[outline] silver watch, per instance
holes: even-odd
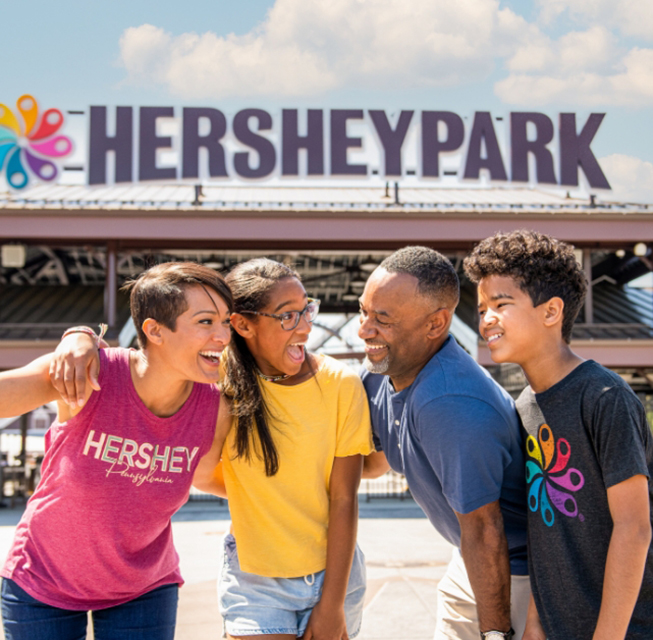
[[[481,638],[484,640],[510,640],[514,635],[514,630],[511,628],[508,632],[504,632],[496,630],[492,630],[484,632],[481,632]]]

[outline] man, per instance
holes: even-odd
[[[526,557],[526,503],[523,456],[519,422],[511,399],[457,343],[448,331],[459,299],[459,281],[451,263],[438,252],[422,247],[406,247],[389,256],[370,276],[360,300],[360,337],[365,341],[366,369],[362,376],[368,395],[378,452],[366,458],[364,477],[378,477],[391,468],[406,475],[411,492],[437,530],[456,547],[450,565],[438,588],[436,639],[455,638],[497,640],[522,636],[530,596]]]

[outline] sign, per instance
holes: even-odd
[[[262,182],[274,178],[289,181],[346,179],[367,180],[374,176],[395,180],[409,176],[427,185],[447,177],[464,182],[525,183],[578,188],[580,176],[591,189],[611,189],[591,147],[605,114],[593,113],[581,124],[574,113],[559,113],[556,124],[548,115],[537,112],[511,112],[506,120],[481,110],[469,118],[450,111],[406,110],[391,114],[383,110],[343,109],[283,109],[278,115],[259,108],[243,109],[230,116],[213,107],[169,107],[91,106],[88,112],[68,112],[86,116],[85,165],[70,168],[85,172],[88,185],[150,181]],[[33,178],[50,183],[61,173],[56,161],[69,155],[73,149],[72,139],[59,133],[65,120],[60,109],[49,109],[41,114],[33,96],[24,95],[16,102],[19,115],[4,105],[0,105],[0,165],[11,188],[25,189]]]
[[[30,183],[30,175],[44,181],[54,181],[59,174],[59,169],[52,160],[66,156],[72,151],[73,145],[71,139],[64,135],[57,135],[64,122],[63,113],[58,109],[51,108],[40,114],[36,100],[33,96],[26,94],[18,99],[16,105],[20,118],[7,106],[0,104],[0,169],[4,169],[8,184],[15,189],[23,189]]]
[[[468,128],[459,114],[447,111],[402,111],[393,123],[384,110],[340,109],[309,109],[302,113],[304,133],[299,130],[300,111],[296,109],[283,109],[277,123],[268,111],[256,108],[241,110],[229,121],[223,112],[214,108],[183,108],[181,112],[181,157],[177,166],[159,167],[156,161],[157,150],[173,148],[171,136],[157,135],[157,119],[176,117],[174,107],[140,107],[136,115],[132,107],[116,107],[114,135],[107,134],[107,107],[92,106],[90,112],[89,184],[104,184],[107,180],[107,153],[115,153],[115,181],[199,179],[199,153],[203,148],[208,155],[208,178],[262,180],[276,174],[285,177],[364,177],[377,173],[388,178],[399,178],[405,174],[402,150],[411,128],[419,130],[417,168],[411,172],[423,179],[438,179],[442,174],[439,160],[443,154],[462,151],[465,158],[456,175],[467,180],[478,180],[483,169],[493,181],[529,182],[533,178],[538,184],[579,186],[579,169],[584,173],[591,188],[611,189],[591,149],[591,145],[605,114],[591,114],[579,132],[575,113],[560,113],[557,130],[558,150],[556,164],[550,145],[556,132],[552,120],[545,114],[534,112],[514,112],[510,114],[508,165],[502,153],[491,113],[476,112]],[[368,138],[374,138],[383,158],[378,169],[371,169],[368,163],[350,161],[349,152],[363,148],[363,136],[350,135],[347,126],[358,122],[368,126]],[[223,142],[230,132],[240,149],[230,152]],[[529,154],[535,158],[534,176],[530,175]],[[305,170],[300,173],[300,154],[303,150]],[[138,137],[134,135],[135,114],[138,120]],[[205,123],[205,132],[199,132],[202,119]],[[535,134],[529,137],[529,126]],[[271,134],[276,131],[276,142]]]

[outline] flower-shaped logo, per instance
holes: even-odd
[[[568,441],[560,437],[556,444],[551,428],[545,423],[540,426],[537,440],[531,435],[527,437],[526,448],[530,460],[526,461],[526,482],[530,486],[528,496],[529,509],[533,512],[540,510],[543,520],[548,527],[553,525],[555,517],[552,505],[562,514],[569,517],[578,517],[581,522],[585,519],[579,512],[575,498],[569,493],[579,491],[584,486],[584,477],[578,469],[570,468],[565,471],[571,454],[571,449]]]
[[[72,146],[71,139],[64,135],[55,135],[64,123],[63,115],[59,109],[49,109],[40,116],[36,100],[30,95],[25,94],[19,98],[16,105],[22,121],[5,104],[0,104],[0,171],[5,167],[7,181],[14,189],[23,189],[29,184],[27,169],[43,181],[53,181],[58,175],[57,167],[49,158],[60,158],[70,153]]]

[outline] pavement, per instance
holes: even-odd
[[[451,546],[433,528],[413,500],[377,499],[366,502],[361,498],[358,542],[366,557],[368,583],[362,628],[358,640],[432,640],[435,625],[436,587],[445,570],[451,554]],[[175,640],[216,640],[222,636],[222,627],[217,605],[216,586],[218,571],[218,548],[221,536],[230,528],[230,516],[227,506],[212,502],[197,502],[187,503],[173,518],[173,535],[181,560],[181,570],[186,582],[181,591]],[[22,508],[0,509],[0,557],[4,558],[10,546],[14,529],[22,512]],[[5,639],[0,629],[0,638]]]

